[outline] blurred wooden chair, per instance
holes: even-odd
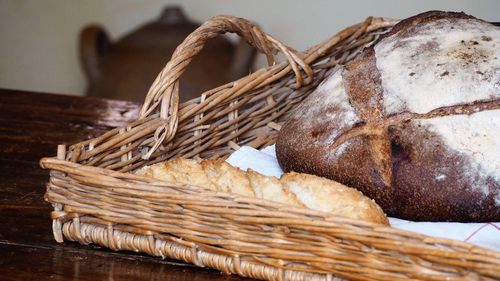
[[[96,25],[87,26],[80,32],[80,59],[88,82],[87,95],[113,99],[129,100],[142,102],[152,82],[170,58],[175,48],[200,24],[188,21],[182,10],[177,7],[167,7],[156,21],[143,25],[115,42],[112,42],[103,27]],[[243,41],[234,44],[224,37],[218,37],[208,42],[201,53],[195,57],[180,80],[180,98],[182,102],[198,96],[204,91],[211,89],[246,75],[250,72],[256,54],[256,50]]]

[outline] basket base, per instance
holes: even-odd
[[[241,276],[265,280],[277,280],[282,281],[286,280],[303,281],[337,281],[344,280],[329,274],[319,274],[303,272],[291,270],[285,270],[270,266],[240,260],[238,256],[234,257],[211,253],[193,247],[189,247],[175,242],[162,240],[150,235],[135,234],[98,225],[80,222],[68,221],[62,225],[62,233],[66,239],[84,244],[97,244],[115,250],[126,250],[146,253],[152,256],[181,260],[202,267],[208,267],[216,269],[228,274],[236,274]]]

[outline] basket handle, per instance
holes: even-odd
[[[160,118],[168,122],[156,130],[155,135],[155,143],[145,158],[149,158],[151,154],[160,144],[173,138],[177,130],[179,101],[179,79],[194,56],[200,52],[207,41],[219,35],[227,32],[236,33],[267,56],[268,63],[271,65],[275,63],[275,55],[279,50],[285,55],[290,65],[296,76],[299,87],[303,82],[301,68],[310,78],[314,74],[312,69],[291,49],[269,35],[261,31],[261,29],[246,19],[223,15],[214,17],[206,22],[190,34],[176,49],[173,54],[171,59],[159,74],[150,88],[140,112],[140,119],[145,118],[157,112],[159,107]]]

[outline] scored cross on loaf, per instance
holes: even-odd
[[[276,146],[278,161],[284,170],[315,174],[329,178],[358,189],[378,203],[389,215],[412,220],[445,221],[500,221],[500,28],[466,14],[432,11],[402,21],[354,60],[332,73],[300,106],[282,127]]]

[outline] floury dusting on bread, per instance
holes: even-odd
[[[481,101],[500,99],[500,29],[496,27],[477,20],[464,19],[450,25],[448,19],[441,19],[424,24],[418,35],[400,38],[396,36],[387,37],[375,46],[376,61],[385,95],[384,106],[387,115],[405,111],[425,113],[437,108]],[[478,170],[483,172],[480,178],[475,179],[473,175],[469,175],[470,184],[476,189],[482,190],[487,196],[490,192],[485,183],[486,177],[492,177],[496,182],[500,182],[500,111],[494,110],[462,115],[458,115],[417,121],[441,137],[448,147],[469,157],[472,172]],[[406,71],[409,75],[400,75],[402,71]],[[500,201],[500,194],[496,195]]]
[[[375,47],[376,64],[381,76],[382,86],[384,90],[384,108],[387,115],[408,111],[418,113],[426,113],[436,108],[484,100],[490,100],[500,97],[500,28],[490,24],[474,19],[465,19],[455,20],[451,25],[449,19],[444,18],[425,23],[420,26],[417,34],[401,36],[395,35],[382,39]]]
[[[309,129],[317,126],[318,124],[328,122],[333,122],[337,124],[341,127],[346,127],[351,126],[361,121],[356,114],[353,107],[349,102],[342,79],[342,72],[343,68],[340,69],[321,83],[316,90],[314,96],[312,96],[308,102],[310,104],[321,104],[327,107],[336,109],[323,113],[321,108],[302,104],[302,109],[298,109],[304,111],[303,116],[305,122],[301,124],[303,129]],[[335,135],[331,134],[327,141],[328,144],[332,144],[335,139]],[[331,91],[337,93],[336,95],[331,95]]]
[[[326,177],[356,188],[377,201],[389,215],[414,220],[445,221],[500,221],[500,28],[465,14],[435,11],[418,15],[400,22],[374,45],[367,49],[354,60],[339,68],[307,98],[281,129],[276,148],[279,162],[284,170],[310,173]]]

